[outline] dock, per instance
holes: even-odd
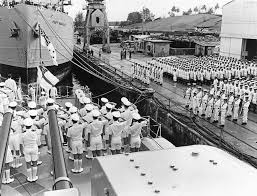
[[[248,121],[248,125],[241,125],[241,119],[236,123],[228,119],[226,119],[225,127],[223,129],[218,126],[218,124],[212,124],[212,118],[210,122],[203,118],[198,116],[192,118],[192,113],[185,108],[185,103],[184,94],[186,86],[180,83],[174,83],[169,76],[165,75],[164,82],[162,86],[152,81],[148,87],[155,90],[154,97],[158,99],[161,103],[176,114],[178,118],[181,117],[186,116],[190,119],[192,119],[192,124],[197,127],[201,127],[202,130],[200,134],[213,142],[219,146],[226,150],[230,149],[237,157],[244,157],[242,159],[248,162],[257,167],[257,114],[249,111]],[[90,46],[94,51],[94,56],[109,64],[111,66],[131,76],[132,64],[134,60],[141,62],[145,62],[152,59],[152,57],[144,55],[140,53],[132,54],[132,58],[130,60],[129,58],[121,60],[120,57],[120,53],[121,49],[118,44],[113,44],[111,46],[112,54],[101,53],[101,57],[99,57],[99,53],[100,45],[96,45]]]

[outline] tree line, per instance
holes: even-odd
[[[155,20],[155,15],[151,12],[149,8],[145,7],[144,6],[142,10],[129,13],[126,21],[122,21],[120,24],[120,26],[124,26],[133,24],[145,22],[149,22]],[[199,14],[205,13],[208,14],[214,14],[220,7],[218,3],[213,7],[208,7],[205,5],[203,5],[199,7],[197,6],[193,8],[190,8],[186,11],[182,11],[181,13],[181,9],[178,7],[174,5],[168,13],[169,16],[171,17],[176,16],[180,14],[184,15]],[[76,15],[74,23],[75,27],[81,26],[85,26],[82,24],[84,23],[82,11]]]
[[[208,7],[205,5],[203,5],[199,7],[197,6],[193,8],[190,8],[186,11],[182,11],[182,15],[200,14],[203,13],[210,14],[214,14],[220,7],[218,3],[213,7],[206,8]],[[168,13],[170,17],[175,16],[176,16],[176,14],[180,13],[180,8],[175,6],[175,4]]]

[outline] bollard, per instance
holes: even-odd
[[[56,111],[54,107],[51,105],[48,109],[49,127],[52,149],[53,164],[54,176],[54,181],[53,190],[57,190],[66,189],[72,188],[72,184],[67,174],[66,166],[64,158],[63,150],[62,146],[60,133],[57,120]]]
[[[0,168],[1,173],[0,176],[0,181],[2,178],[3,171],[2,173],[2,171],[4,167],[5,162],[6,152],[8,145],[8,141],[10,130],[13,114],[12,112],[6,112],[4,115],[3,122],[2,120],[2,125],[0,129],[0,139],[1,137],[0,144]],[[1,194],[1,181],[0,183],[0,196]]]

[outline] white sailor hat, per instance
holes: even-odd
[[[26,118],[23,122],[23,124],[27,127],[29,127],[33,125],[33,120],[30,118]]]
[[[47,98],[47,103],[50,104],[51,104],[55,103],[54,99],[50,98],[48,100]]]
[[[38,112],[37,114],[37,110],[29,110],[28,112],[29,116],[37,116]]]
[[[17,102],[14,101],[9,103],[9,107],[16,107],[17,106]]]
[[[91,103],[91,99],[87,97],[84,97],[83,99],[83,103],[86,104],[90,104]]]
[[[121,116],[120,112],[119,111],[115,111],[113,112],[112,113],[113,117],[120,118]]]
[[[6,86],[5,85],[5,83],[4,82],[0,82],[0,87]]]
[[[72,120],[75,121],[79,121],[79,115],[77,114],[72,114],[71,117]]]
[[[43,92],[42,90],[41,95],[45,95],[46,94],[44,90]]]
[[[111,109],[113,108],[113,105],[109,103],[107,103],[105,104],[106,108]]]
[[[121,100],[122,104],[123,103],[125,102],[129,100],[125,97],[122,97]]]
[[[78,111],[77,107],[73,106],[69,109],[70,114],[71,113],[76,113]]]
[[[32,101],[28,103],[28,107],[31,109],[35,109],[37,106],[36,102]]]
[[[137,120],[141,119],[141,118],[140,114],[136,113],[133,113],[132,115],[133,119]]]
[[[131,102],[127,100],[128,101],[124,101],[123,104],[126,106],[130,106],[131,104]]]
[[[92,112],[92,116],[94,117],[98,117],[102,114],[99,112],[99,110],[94,109]]]
[[[81,93],[76,96],[80,99],[85,97],[85,94],[83,93]]]
[[[93,105],[91,104],[87,104],[86,103],[85,108],[87,111],[92,111],[93,109]]]
[[[101,100],[102,101],[100,102],[107,103],[110,101],[106,98],[102,97]]]
[[[72,107],[72,103],[68,102],[67,103],[66,101],[65,106],[69,108]]]

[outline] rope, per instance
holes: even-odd
[[[109,78],[105,76],[101,73],[95,69],[91,66],[75,53],[80,59],[92,69],[98,73],[103,77],[104,77],[104,78],[100,78],[101,79],[106,80],[104,81],[109,81],[111,83],[115,85],[115,84],[121,87],[129,89],[129,87],[127,87],[118,83],[114,81],[111,81]],[[58,40],[64,48],[65,50],[71,54],[69,50],[67,50],[67,49],[60,41],[61,40],[63,41],[60,37],[52,28],[48,23],[48,21],[46,21],[44,16],[43,15],[40,11],[39,9],[39,11],[41,15],[45,21],[47,25],[54,34],[58,37],[60,38]],[[76,63],[72,61],[71,62],[77,66],[82,69],[99,78],[99,75],[97,75],[88,69],[84,67],[82,68],[83,65],[79,65]],[[76,57],[74,57],[78,62],[82,64]],[[58,51],[58,53],[65,57],[66,58],[68,58],[63,55]],[[66,46],[68,47],[67,44]],[[71,50],[70,47],[69,49]],[[103,79],[105,78],[106,78],[107,79]]]
[[[98,95],[91,98],[93,99],[98,98],[108,94],[120,88],[121,87],[117,87],[107,92],[100,95]]]
[[[52,27],[45,18],[41,11],[39,10],[38,10],[42,17],[45,21],[47,25],[52,32],[52,33],[56,35],[59,39],[57,39],[68,53],[72,55],[73,55],[73,51],[70,47],[69,49],[69,47],[54,30]],[[96,70],[86,62],[80,57],[79,56],[78,54],[74,53],[76,55],[77,55],[80,60],[86,64],[92,69],[96,71],[96,72],[101,74],[104,77],[106,77]],[[74,57],[75,59],[76,60],[81,63],[76,57]],[[109,78],[106,79],[110,80]]]
[[[90,72],[88,68],[86,68],[82,65],[80,65],[72,61],[71,61],[72,63],[85,71],[86,71],[92,75],[110,83],[114,84],[112,85],[117,85],[131,91],[131,90],[135,90],[141,92],[140,90],[136,89],[132,89],[128,87],[111,80],[107,77],[98,71],[96,70],[91,66],[75,53],[80,59],[92,69],[94,70],[102,76],[102,77],[100,77],[91,71]],[[69,50],[67,50],[67,48],[59,41],[61,40],[63,41],[55,31],[54,33],[54,31],[50,25],[49,26],[47,20],[46,22],[51,31],[58,36],[60,40],[58,40],[65,49],[65,50],[71,54]],[[67,59],[67,57],[66,57],[58,51],[56,51],[60,54],[65,58]],[[82,64],[75,56],[74,59],[78,61],[81,64]],[[42,16],[44,19],[45,21],[45,19],[41,12],[39,11]],[[105,77],[107,79],[104,79]],[[67,44],[66,46],[68,47]],[[102,78],[103,76],[104,78]]]

